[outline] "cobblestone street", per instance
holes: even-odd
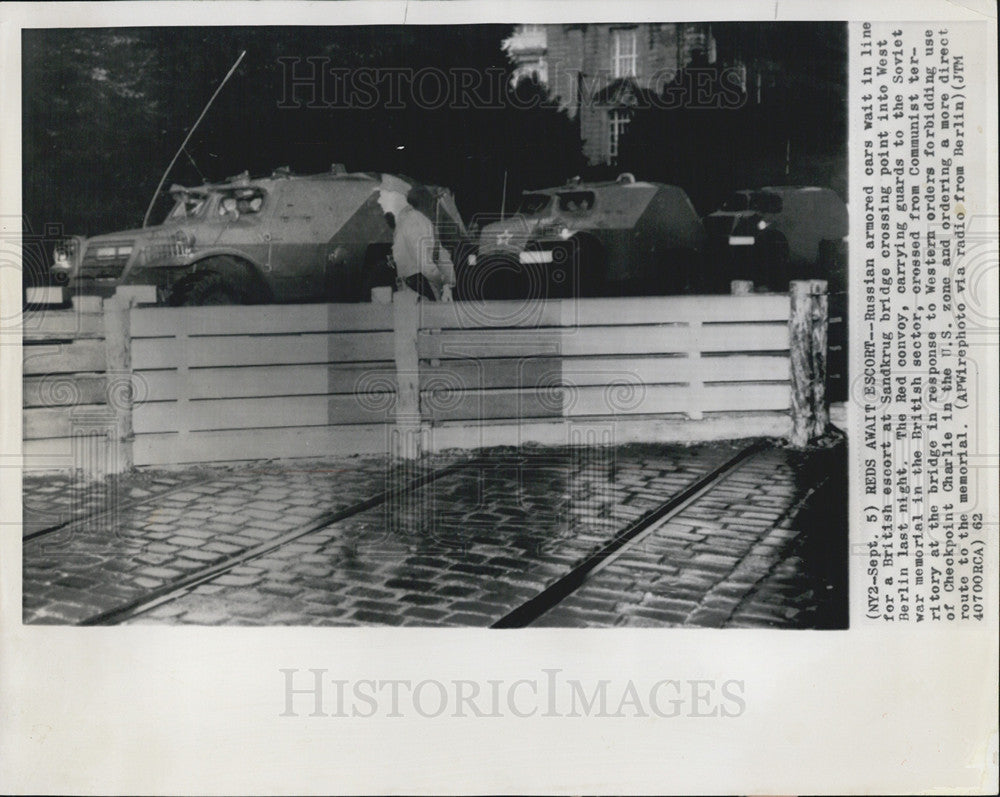
[[[431,625],[487,627],[567,574],[627,528],[731,458],[747,443],[690,446],[632,445],[618,447],[493,449],[392,467],[382,458],[303,460],[137,474],[93,489],[89,507],[61,476],[25,479],[26,533],[24,548],[24,622],[78,623],[156,594],[163,599],[124,620],[131,623],[273,625]],[[663,522],[656,522],[533,625],[564,626],[844,627],[846,623],[846,518],[842,445],[803,453],[772,446],[739,464],[723,481]],[[450,470],[417,489],[374,500],[382,492],[451,466]],[[42,510],[63,526],[43,534]],[[353,507],[356,511],[326,524],[330,514]]]
[[[117,493],[133,497],[131,482],[136,479],[150,495],[141,503],[106,506],[110,490],[103,484],[80,490],[76,497],[68,496],[66,477],[37,477],[25,483],[25,507],[37,507],[49,497],[48,487],[59,486],[64,505],[54,505],[72,518],[68,524],[51,533],[25,542],[23,560],[24,622],[75,622],[111,609],[195,571],[316,520],[327,511],[339,509],[384,490],[393,473],[382,458],[353,459],[256,464],[240,468],[197,469],[147,477],[118,478],[112,482]],[[84,520],[72,520],[84,514],[90,505],[100,513]],[[443,464],[437,459],[421,465],[421,470]]]
[[[839,473],[828,473],[831,480],[806,487],[797,475],[806,457],[774,448],[743,467],[723,483],[628,550],[535,624],[541,626],[637,626],[756,627],[767,626],[809,628],[845,626],[846,620],[837,567],[845,569],[843,520],[828,510],[846,499]]]

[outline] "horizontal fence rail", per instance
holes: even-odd
[[[728,437],[789,436],[795,440],[821,433],[825,360],[814,348],[825,345],[825,284],[795,282],[789,294],[438,303],[418,301],[414,293],[398,292],[391,304],[254,306],[173,308],[136,306],[126,295],[105,300],[99,312],[51,311],[24,333],[24,453],[72,455],[74,437],[102,422],[110,467],[385,452],[410,456],[441,448],[536,442],[560,444],[585,439],[612,441],[696,441]]]
[[[31,467],[82,468],[95,475],[119,471],[132,465],[119,459],[123,453],[118,443],[121,408],[130,401],[131,377],[122,353],[115,322],[109,335],[106,316],[100,306],[92,305],[86,309],[33,311],[25,321],[22,331],[23,390],[22,395],[23,417],[22,433],[24,462]]]
[[[146,391],[145,401],[134,408],[135,461],[142,464],[270,458],[384,450],[394,402],[395,384],[393,314],[391,304],[169,308],[136,308],[132,310],[132,358],[136,380]]]
[[[566,422],[582,427],[612,421],[620,431],[627,425],[642,439],[691,439],[730,435],[736,414],[770,414],[763,426],[771,433],[786,420],[790,404],[789,327],[790,299],[783,295],[747,295],[560,300],[541,303],[420,304],[415,327],[410,330],[419,366],[419,406],[421,419],[436,426],[432,448],[483,443],[564,442]],[[722,424],[705,414],[726,414]]]

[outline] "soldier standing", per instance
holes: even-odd
[[[451,289],[455,283],[455,269],[449,253],[438,241],[434,226],[428,217],[414,206],[429,198],[433,201],[428,190],[419,187],[410,191],[406,198],[396,192],[385,190],[379,192],[378,201],[384,212],[392,215],[394,222],[392,254],[397,274],[397,283],[400,287],[404,285],[429,300],[451,301]]]

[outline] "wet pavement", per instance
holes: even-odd
[[[487,627],[571,571],[624,529],[726,461],[746,445],[746,441],[696,446],[634,445],[616,447],[496,449],[393,466],[381,458],[286,462],[201,470],[194,484],[183,471],[167,477],[183,481],[104,517],[102,522],[81,520],[24,544],[24,622],[74,623],[127,604],[153,590],[164,591],[206,568],[242,555],[239,565],[169,595],[164,602],[129,619],[128,623],[272,625],[431,625]],[[846,622],[846,512],[842,445],[804,453],[771,446],[750,458],[711,491],[650,531],[534,624],[551,626],[680,625],[709,626],[843,627]],[[431,483],[346,518],[311,530],[323,516],[449,464],[456,468]]]
[[[24,542],[23,551],[23,622],[77,622],[120,606],[196,571],[311,523],[332,510],[341,509],[384,490],[399,473],[382,458],[347,458],[340,460],[258,463],[241,467],[179,471],[144,479],[144,483],[165,486],[140,503],[123,502],[108,509],[103,502],[93,504],[99,513]],[[78,490],[99,497],[122,492],[130,480],[120,477],[113,480]],[[30,489],[47,485],[44,476],[25,482],[25,507],[41,504]],[[410,476],[451,461],[438,458],[407,469]],[[83,517],[79,509],[70,517]]]
[[[843,479],[833,466],[816,473],[816,453],[805,455],[773,448],[747,462],[706,495],[648,533],[590,577],[584,585],[534,623],[538,626],[567,627],[648,626],[845,628],[847,607],[843,605],[846,525],[838,522],[838,507],[844,504]],[[803,483],[802,474],[812,471],[811,487]]]
[[[95,518],[90,522],[97,523],[97,517],[120,513],[132,505],[218,477],[230,470],[226,468],[189,468],[181,471],[145,469],[124,475],[114,475],[102,480],[83,480],[66,471],[60,472],[27,473],[23,474],[23,515],[22,534],[26,538],[55,526],[63,526],[85,517]],[[108,517],[105,524],[111,528],[116,520]]]

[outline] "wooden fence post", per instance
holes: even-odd
[[[134,392],[131,353],[130,317],[132,301],[111,296],[103,301],[103,322],[105,342],[105,356],[106,396],[108,405],[113,415],[113,425],[112,434],[116,461],[108,471],[117,473],[131,470],[134,464],[133,451],[133,422],[132,417]]]
[[[789,341],[791,377],[791,425],[790,444],[801,449],[807,445],[813,430],[812,406],[813,400],[813,391],[810,377],[812,368],[812,308],[811,281],[791,281],[790,286],[790,302]]]
[[[419,389],[419,359],[417,345],[419,322],[418,295],[410,290],[396,291],[393,297],[394,348],[396,371],[396,422],[393,432],[392,456],[406,459],[417,459],[421,454],[421,423]]]
[[[811,296],[811,330],[812,334],[811,353],[812,410],[813,421],[812,437],[820,437],[825,434],[829,421],[829,411],[826,396],[828,334],[828,305],[827,282],[823,280],[812,280],[810,284]]]
[[[691,369],[688,386],[689,396],[689,407],[686,413],[690,420],[703,420],[704,416],[705,391],[702,370],[701,348],[703,344],[702,337],[703,324],[699,321],[689,322],[688,363]]]

